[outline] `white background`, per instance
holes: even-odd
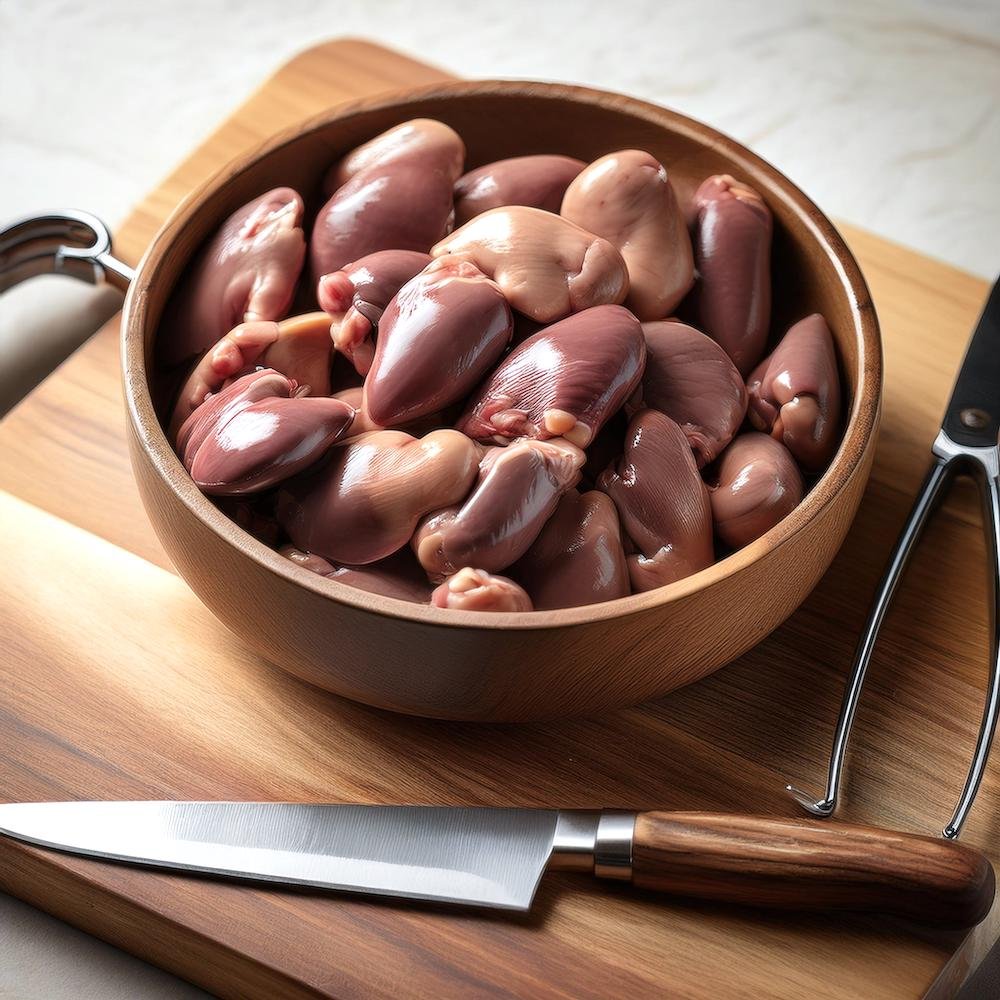
[[[393,45],[464,76],[514,76],[573,81],[620,90],[675,107],[747,142],[801,185],[827,212],[990,278],[1000,271],[1000,5],[994,0],[935,3],[899,0],[782,3],[648,0],[603,2],[387,0],[190,2],[0,0],[0,219],[68,205],[92,210],[113,224],[262,80],[295,52],[327,37],[359,34]],[[17,902],[0,896],[0,998],[182,998],[199,993]],[[22,371],[32,379],[49,359],[93,327],[100,309],[81,289],[52,288],[53,279],[11,294],[0,309],[0,391]],[[84,319],[68,320],[65,310],[91,307]]]

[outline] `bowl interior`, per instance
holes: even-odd
[[[647,150],[666,165],[683,205],[706,175],[725,172],[749,183],[761,193],[774,215],[772,343],[795,321],[816,310],[824,315],[837,341],[848,418],[841,447],[830,466],[796,511],[760,539],[696,575],[666,588],[588,608],[545,613],[549,623],[563,615],[567,621],[613,616],[672,599],[737,570],[803,527],[836,492],[860,460],[876,424],[881,378],[880,350],[876,319],[858,266],[829,221],[786,177],[736,142],[685,116],[626,97],[563,85],[502,82],[463,82],[369,100],[337,110],[276,136],[258,152],[231,165],[186,201],[171,217],[145,255],[128,303],[125,351],[126,393],[145,446],[156,464],[193,511],[273,570],[305,577],[307,573],[273,553],[226,521],[192,484],[171,451],[153,413],[149,381],[156,328],[171,291],[200,246],[233,210],[272,187],[286,184],[299,190],[307,202],[307,222],[321,206],[320,182],[327,168],[347,151],[393,125],[420,115],[440,119],[455,128],[467,143],[467,169],[504,157],[546,152],[568,154],[588,161],[617,149],[636,147]],[[354,591],[345,585],[316,579],[336,597],[403,617],[448,614]],[[517,615],[474,615],[494,626],[514,625]]]

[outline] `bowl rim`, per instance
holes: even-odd
[[[787,543],[828,507],[864,460],[877,428],[882,394],[882,350],[877,316],[859,265],[832,222],[792,181],[761,157],[714,128],[675,111],[632,97],[585,86],[526,80],[460,80],[389,92],[339,105],[278,132],[220,169],[183,199],[159,229],[140,260],[123,306],[121,352],[124,394],[129,419],[148,462],[173,493],[204,526],[268,572],[327,599],[369,613],[443,628],[529,631],[623,619],[680,601],[727,579]],[[794,212],[833,265],[849,303],[858,351],[858,385],[842,439],[833,460],[800,504],[762,537],[708,567],[673,584],[642,593],[582,607],[530,612],[456,612],[370,593],[305,570],[260,541],[229,519],[197,488],[173,450],[155,414],[146,369],[143,332],[149,320],[149,290],[167,250],[208,199],[263,158],[307,134],[379,110],[400,109],[432,98],[503,96],[571,101],[624,112],[670,130],[733,159],[754,183]]]

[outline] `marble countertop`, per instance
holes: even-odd
[[[368,36],[468,77],[530,77],[584,83],[641,96],[701,119],[745,142],[788,174],[830,215],[859,225],[987,278],[1000,270],[1000,12],[997,0],[955,0],[947,5],[917,0],[859,0],[762,5],[730,0],[635,0],[623,3],[511,0],[490,6],[426,0],[418,6],[401,0],[245,0],[241,3],[186,0],[139,6],[125,0],[78,5],[46,0],[1,0],[0,19],[0,220],[54,207],[86,207],[113,224],[197,142],[290,55],[326,37]],[[175,979],[0,894],[0,998],[191,997],[204,995]],[[114,305],[55,279],[42,279],[5,297],[0,319],[0,411],[95,327]]]

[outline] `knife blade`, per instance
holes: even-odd
[[[101,859],[227,878],[526,911],[546,870],[574,870],[631,882],[638,887],[707,899],[795,909],[879,910],[944,926],[970,926],[988,912],[994,893],[993,868],[984,856],[963,844],[843,823],[721,814],[377,805],[159,801],[155,802],[53,802],[0,804],[0,834],[40,847]]]

